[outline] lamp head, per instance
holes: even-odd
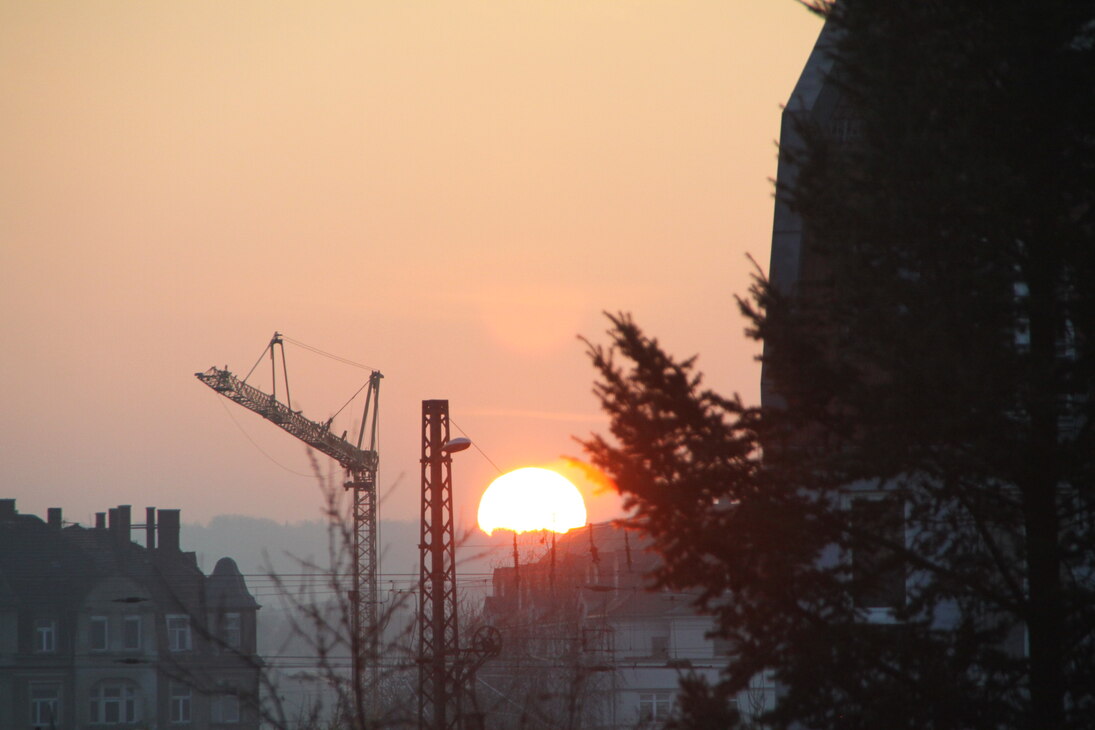
[[[472,442],[467,438],[463,437],[459,437],[450,440],[443,445],[441,449],[443,453],[447,453],[449,454],[465,450],[470,447]]]

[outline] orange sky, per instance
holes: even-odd
[[[577,333],[603,341],[603,310],[626,311],[678,356],[697,354],[710,384],[755,401],[759,371],[732,298],[748,286],[748,253],[767,264],[779,115],[821,25],[793,0],[568,0],[468,2],[35,2],[0,0],[0,394],[5,407],[0,436],[0,496],[17,498],[22,513],[62,506],[67,519],[85,522],[114,504],[182,508],[185,522],[233,512],[290,521],[319,516],[320,496],[302,447],[289,436],[201,385],[192,374],[216,364],[245,374],[275,331],[382,370],[381,515],[394,520],[418,517],[420,400],[449,398],[452,418],[499,467],[548,466],[560,456],[581,453],[570,437],[605,428],[590,391],[593,375]],[[316,421],[329,417],[363,381],[363,372],[289,349],[294,405]],[[498,472],[473,449],[455,457],[456,502],[461,524],[473,524],[478,495]],[[615,501],[603,497],[590,505],[594,521],[613,515]]]

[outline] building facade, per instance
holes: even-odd
[[[0,727],[72,730],[91,728],[259,728],[258,691],[262,663],[256,653],[256,614],[258,607],[233,560],[223,557],[208,577],[199,570],[194,554],[180,551],[178,510],[147,509],[145,525],[133,525],[129,505],[98,514],[95,527],[64,523],[60,509],[50,508],[47,519],[18,513],[14,499],[0,500]],[[143,528],[145,545],[131,541],[132,528]]]
[[[730,659],[724,644],[710,637],[714,619],[696,610],[692,594],[650,589],[649,576],[658,561],[638,532],[602,522],[546,540],[541,555],[533,561],[494,569],[492,594],[485,602],[485,619],[502,633],[501,654],[478,671],[477,691],[480,706],[491,719],[491,727],[559,727],[606,728],[660,727],[673,711],[682,676],[699,675],[714,683]],[[749,719],[772,707],[775,689],[768,677],[758,676],[750,689],[737,697],[737,709]]]
[[[792,296],[803,282],[816,281],[822,274],[823,264],[816,255],[812,255],[807,244],[802,218],[795,210],[788,196],[798,177],[798,165],[794,157],[803,147],[802,129],[804,125],[826,130],[833,139],[839,142],[853,141],[858,127],[836,83],[829,75],[833,62],[829,51],[835,31],[830,24],[825,24],[781,115],[777,177],[777,193],[775,200],[768,280],[781,295]],[[771,375],[762,360],[761,395],[762,405],[770,406],[783,404],[773,386]]]

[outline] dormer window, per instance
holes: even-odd
[[[227,613],[222,615],[221,620],[221,638],[226,647],[233,649],[240,649],[242,646],[242,625],[241,614],[237,613]]]

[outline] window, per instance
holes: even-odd
[[[859,140],[862,136],[862,121],[848,117],[842,117],[831,121],[828,126],[830,135],[835,141],[843,143],[850,143]]]
[[[173,652],[189,651],[192,647],[191,642],[191,633],[189,617],[185,615],[170,615],[166,617],[167,624],[168,644],[169,650]]]
[[[672,692],[652,692],[648,693],[640,693],[639,708],[639,723],[662,722],[668,719],[672,708],[673,696]]]
[[[89,648],[93,651],[104,651],[108,649],[108,618],[105,616],[91,616],[89,623]]]
[[[894,497],[878,498],[859,497],[851,503],[852,526],[857,532],[866,536],[856,540],[860,548],[853,550],[852,563],[853,597],[857,606],[868,608],[896,608],[905,606],[905,568],[898,550],[886,545],[905,546],[904,501]]]
[[[30,686],[30,716],[31,724],[35,726],[52,726],[60,721],[60,689],[58,685],[40,685],[36,684]]]
[[[123,681],[103,681],[93,689],[90,699],[90,723],[95,724],[111,724],[134,723],[140,720],[136,686],[131,683]]]
[[[141,647],[141,616],[125,616],[123,623],[123,649],[128,650],[139,650]]]
[[[191,707],[192,691],[189,686],[181,683],[170,682],[170,722],[177,724],[188,724],[191,720]]]
[[[669,640],[668,636],[653,636],[651,639],[651,657],[664,659],[668,658],[669,654],[668,646]]]
[[[221,694],[214,696],[212,703],[212,723],[232,724],[239,723],[240,719],[240,706],[239,697],[235,694]]]
[[[715,657],[726,657],[733,656],[734,645],[731,640],[717,636],[713,638],[713,649]]]
[[[57,649],[57,622],[52,619],[40,619],[35,621],[34,627],[33,648],[34,652],[39,653],[54,653]]]
[[[221,639],[227,647],[234,649],[240,649],[242,645],[242,628],[241,615],[238,613],[227,613],[222,615],[221,620]]]

